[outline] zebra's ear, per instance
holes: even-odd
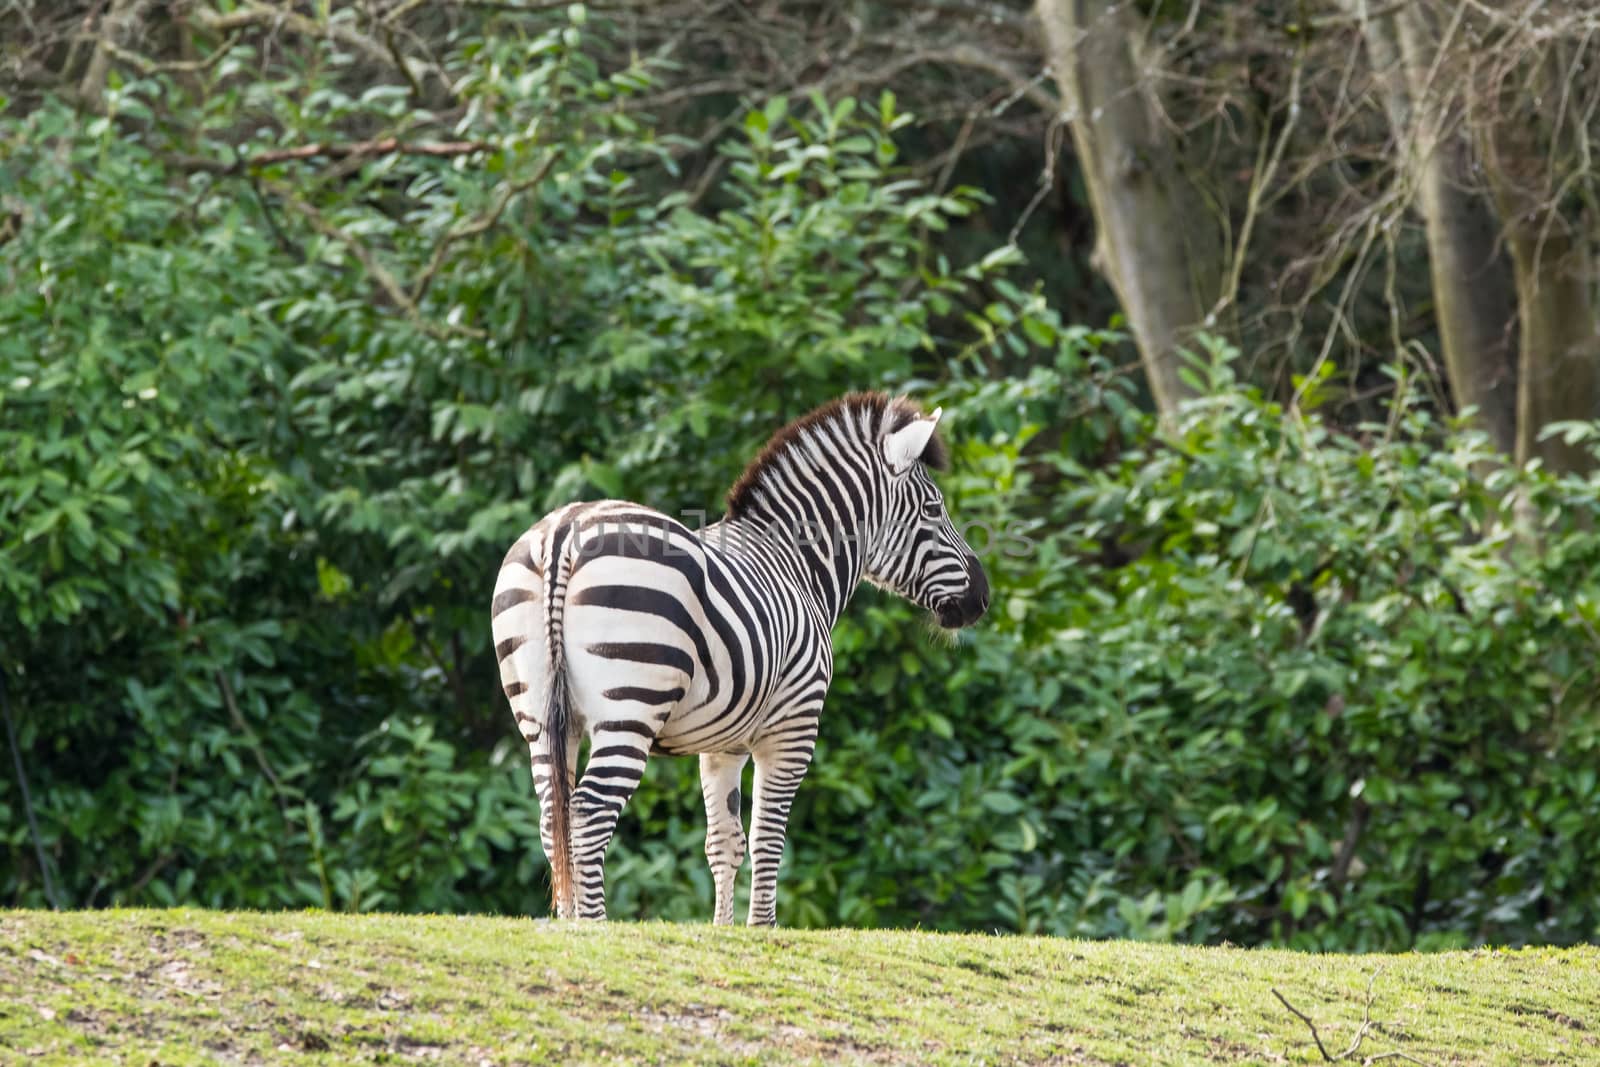
[[[941,407],[927,416],[916,418],[900,429],[888,434],[884,439],[885,458],[895,473],[903,473],[922,457],[942,413]]]

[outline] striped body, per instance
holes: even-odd
[[[783,430],[733,491],[728,517],[699,531],[641,505],[616,500],[570,504],[545,517],[519,538],[505,557],[494,592],[493,625],[504,690],[530,752],[558,912],[567,917],[604,918],[603,861],[618,815],[642,776],[648,754],[699,755],[708,822],[706,850],[716,885],[716,922],[732,921],[733,881],[748,847],[740,816],[740,783],[746,760],[755,759],[755,795],[748,848],[752,856],[751,923],[775,921],[777,875],[790,804],[812,756],[821,709],[832,674],[831,627],[863,577],[894,588],[939,613],[946,626],[974,620],[988,600],[981,568],[953,528],[919,459],[929,447],[933,421],[903,402],[870,395],[846,398]],[[591,748],[581,779],[575,772],[579,740],[587,735]]]

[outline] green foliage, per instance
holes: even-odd
[[[846,388],[907,388],[949,408],[958,461],[947,494],[982,549],[997,595],[990,619],[952,644],[935,638],[908,606],[867,590],[837,628],[838,672],[813,769],[795,804],[780,920],[1348,948],[1600,937],[1584,877],[1596,867],[1598,482],[1508,470],[1474,437],[1401,403],[1389,423],[1346,434],[1318,421],[1314,381],[1291,411],[1232,381],[1225,358],[1196,365],[1207,393],[1164,429],[1139,412],[1111,336],[1064,325],[1043,299],[1008,282],[1009,250],[957,267],[929,254],[925,237],[979,202],[968,189],[935,196],[896,168],[894,100],[769,102],[722,148],[724,169],[697,200],[671,180],[680,149],[630,103],[652,72],[599,69],[582,48],[591,27],[578,10],[554,27],[521,16],[462,31],[441,60],[463,108],[450,116],[414,105],[404,86],[353,86],[333,57],[259,77],[242,45],[198,77],[116,83],[97,117],[54,103],[0,126],[0,187],[22,223],[0,263],[0,515],[0,649],[47,852],[66,902],[522,913],[544,909],[545,879],[525,758],[499,695],[487,619],[488,588],[505,545],[552,504],[608,494],[716,514],[716,496],[775,425]],[[703,919],[711,894],[694,761],[655,760],[624,819],[608,872],[614,913]],[[237,159],[349,135],[474,143],[476,152],[234,166]],[[0,778],[0,896],[32,906],[45,902],[16,782]]]
[[[1476,434],[1437,425],[1420,407],[1397,404],[1388,423],[1343,433],[1236,384],[1224,360],[1212,366],[1207,398],[1189,405],[1167,432],[1145,421],[1112,460],[1093,467],[1059,451],[1045,458],[1061,481],[1035,499],[1049,510],[1041,550],[1005,579],[1012,602],[997,604],[1012,712],[990,722],[1006,735],[1005,784],[1028,798],[1029,842],[993,866],[1009,925],[1052,932],[1277,943],[1321,949],[1591,939],[1600,932],[1600,910],[1580,887],[1597,862],[1595,750],[1600,746],[1600,686],[1596,686],[1600,481],[1509,471]]]

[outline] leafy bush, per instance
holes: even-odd
[[[1224,361],[1169,431],[1141,419],[1114,459],[1094,468],[1060,451],[1039,458],[1061,481],[1033,500],[1047,509],[1037,555],[1005,579],[1010,598],[999,603],[1008,699],[989,721],[1007,737],[1003,781],[1028,803],[1014,818],[1025,845],[992,868],[1006,925],[1064,933],[1281,943],[1322,949],[1595,938],[1600,912],[1579,886],[1597,861],[1595,747],[1600,744],[1600,686],[1596,686],[1600,480],[1510,471],[1477,434],[1438,425],[1424,409],[1402,402],[1387,423],[1343,432],[1238,385]]]

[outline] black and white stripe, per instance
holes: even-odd
[[[648,754],[698,755],[708,826],[706,852],[716,885],[715,922],[733,921],[734,878],[748,850],[740,815],[740,784],[745,763],[753,758],[755,792],[748,846],[753,861],[749,923],[770,924],[775,920],[777,875],[791,802],[811,760],[821,708],[833,673],[830,629],[861,580],[877,583],[934,612],[943,627],[975,622],[988,605],[988,584],[981,566],[952,523],[927,468],[942,464],[943,447],[935,433],[939,411],[924,416],[907,399],[852,393],[780,429],[730,492],[728,515],[698,532],[659,512],[621,500],[570,504],[541,519],[512,546],[499,573],[493,600],[493,628],[503,687],[530,753],[557,913],[563,917],[604,918],[603,858],[621,810],[640,782]],[[582,736],[591,748],[580,778],[575,767]]]

